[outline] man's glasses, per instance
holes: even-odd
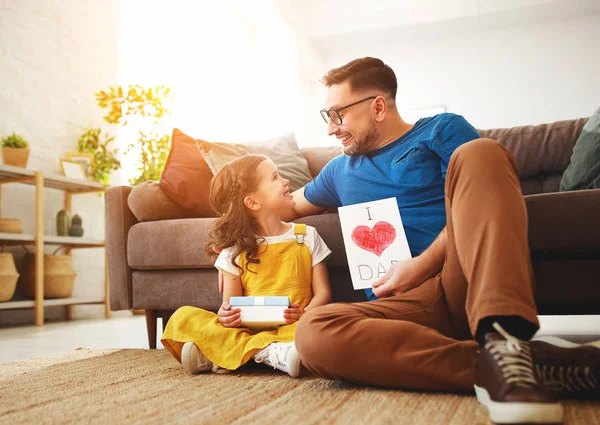
[[[377,96],[371,96],[339,108],[332,108],[328,110],[321,110],[320,113],[322,117],[326,124],[328,124],[330,119],[335,125],[342,125],[342,118],[340,114],[341,111],[348,108],[368,100],[377,98]]]

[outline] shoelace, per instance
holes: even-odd
[[[596,378],[592,375],[589,367],[569,366],[568,367],[560,366],[536,365],[536,371],[541,381],[544,385],[557,392],[570,393],[588,390],[598,390],[599,386]]]
[[[271,366],[275,369],[286,371],[289,369],[286,362],[288,352],[291,347],[291,344],[279,343],[273,343],[267,347],[254,356],[257,362],[262,362]]]
[[[507,384],[513,384],[521,387],[530,388],[536,385],[537,381],[534,375],[531,350],[527,342],[521,341],[507,333],[497,322],[492,325],[505,339],[505,341],[494,341],[486,343],[485,347],[491,354],[501,369]]]

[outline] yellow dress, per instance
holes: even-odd
[[[165,347],[177,360],[181,362],[181,350],[185,342],[192,340],[211,362],[224,369],[234,370],[249,361],[256,352],[274,342],[293,342],[297,323],[284,325],[274,330],[257,332],[246,328],[226,328],[219,323],[216,314],[196,307],[185,306],[178,309],[171,317],[160,340]],[[268,244],[267,248],[258,256],[260,264],[250,264],[250,269],[257,273],[246,272],[246,259],[245,254],[240,255],[239,263],[245,271],[241,277],[243,296],[288,296],[291,303],[306,307],[312,298],[312,255],[306,243],[301,243],[307,227],[302,224],[295,224],[294,230],[297,240]]]

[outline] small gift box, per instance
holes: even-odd
[[[285,324],[284,311],[289,307],[290,303],[289,297],[285,296],[267,296],[263,297],[255,296],[243,296],[239,297],[231,297],[229,302],[232,307],[241,309],[241,326],[256,330],[267,330],[276,329],[277,327]]]

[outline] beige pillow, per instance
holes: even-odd
[[[179,205],[168,198],[160,187],[158,182],[149,180],[138,185],[133,188],[127,200],[128,206],[139,222],[195,217]]]
[[[215,174],[222,169],[224,165],[233,160],[247,154],[253,153],[267,155],[277,166],[282,176],[290,181],[289,186],[292,192],[304,186],[312,180],[307,161],[302,155],[295,139],[293,132],[279,137],[263,141],[251,142],[241,144],[208,142],[200,139],[196,140],[200,152],[213,174]]]

